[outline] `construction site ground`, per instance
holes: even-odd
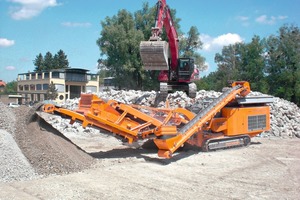
[[[12,135],[25,156],[36,171],[37,175],[27,180],[17,181],[0,182],[0,199],[146,199],[299,199],[300,189],[300,140],[296,139],[272,137],[266,138],[259,137],[253,138],[250,147],[223,150],[212,152],[202,152],[198,149],[187,147],[183,148],[171,159],[164,159],[158,158],[156,149],[150,143],[144,148],[134,148],[123,145],[121,141],[101,129],[97,134],[87,132],[66,132],[64,136],[60,134],[40,121],[33,121],[27,125],[28,113],[34,112],[25,106],[17,108],[2,108],[2,122],[6,117],[10,117],[10,127],[14,127]],[[48,116],[44,116],[46,121]]]

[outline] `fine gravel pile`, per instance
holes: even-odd
[[[16,130],[16,117],[13,108],[10,108],[6,105],[0,102],[0,111],[1,115],[0,122],[0,175],[0,181],[5,182],[17,180],[27,180],[36,177],[36,174],[34,169],[25,157],[16,142],[14,138]]]
[[[11,134],[6,131],[2,129],[2,131],[0,128],[0,153],[1,151],[0,158],[0,181],[6,182],[14,180],[18,181],[23,180],[28,180],[33,178],[37,175],[36,174],[33,168],[25,157],[13,138]]]
[[[23,105],[17,108],[8,108],[6,104],[0,103],[0,111],[2,115],[0,122],[1,135],[0,136],[0,181],[4,181],[25,180],[34,178],[38,175],[61,174],[76,172],[90,167],[94,162],[93,158],[71,142],[68,138],[66,138],[58,131],[36,116],[35,113],[36,108],[30,108]]]

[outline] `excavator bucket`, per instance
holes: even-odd
[[[144,69],[149,70],[169,70],[168,62],[169,52],[169,47],[168,42],[164,41],[142,41],[140,44],[140,53],[141,57],[144,67]]]

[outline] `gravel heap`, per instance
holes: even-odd
[[[13,138],[11,134],[6,131],[2,129],[2,131],[0,128],[0,153],[1,151],[0,158],[0,181],[6,182],[15,180],[17,181],[24,180],[28,180],[33,178],[37,175],[36,174],[33,168],[25,157]]]
[[[0,181],[5,182],[19,180],[28,180],[37,176],[34,169],[29,162],[25,157],[14,139],[16,130],[16,117],[13,108],[10,108],[6,105],[0,102],[0,111],[1,115],[0,122],[0,153]]]
[[[293,103],[277,97],[273,97],[274,102],[270,104],[271,110],[271,130],[262,134],[262,136],[267,136],[286,137],[300,137],[300,108]],[[131,90],[127,91],[123,90],[109,90],[111,91],[101,92],[96,95],[105,100],[112,99],[116,100],[123,103],[130,104],[134,104],[157,107],[165,107],[165,101],[161,101],[156,104],[159,93],[154,91],[139,91]],[[181,91],[177,91],[171,94],[169,94],[167,98],[169,102],[171,108],[182,107],[186,108],[192,111],[197,112],[210,102],[215,98],[219,97],[222,93],[221,92],[211,91],[199,90],[196,95],[194,99],[189,98],[185,93]],[[69,109],[76,109],[78,106],[79,99],[68,100],[64,106]],[[257,92],[251,92],[248,96],[269,96],[264,94]]]
[[[0,124],[0,181],[6,182],[9,181],[34,179],[32,178],[53,174],[65,174],[80,171],[89,167],[93,164],[94,160],[91,156],[72,143],[69,139],[64,137],[61,133],[43,121],[34,116],[36,108],[30,108],[23,105],[17,108],[10,108],[6,105],[0,102],[0,114],[1,112]],[[33,119],[30,123],[28,119]]]

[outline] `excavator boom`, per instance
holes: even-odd
[[[166,0],[159,0],[157,3],[157,7],[155,23],[155,27],[152,28],[152,34],[149,41],[142,41],[140,44],[140,53],[144,66],[145,70],[169,70],[169,64],[172,70],[176,70],[177,66],[177,62],[179,54],[178,43],[178,36],[172,19],[170,10],[166,3]],[[168,37],[169,42],[163,41],[161,37],[163,30],[164,27]],[[170,65],[168,58],[171,57]]]

